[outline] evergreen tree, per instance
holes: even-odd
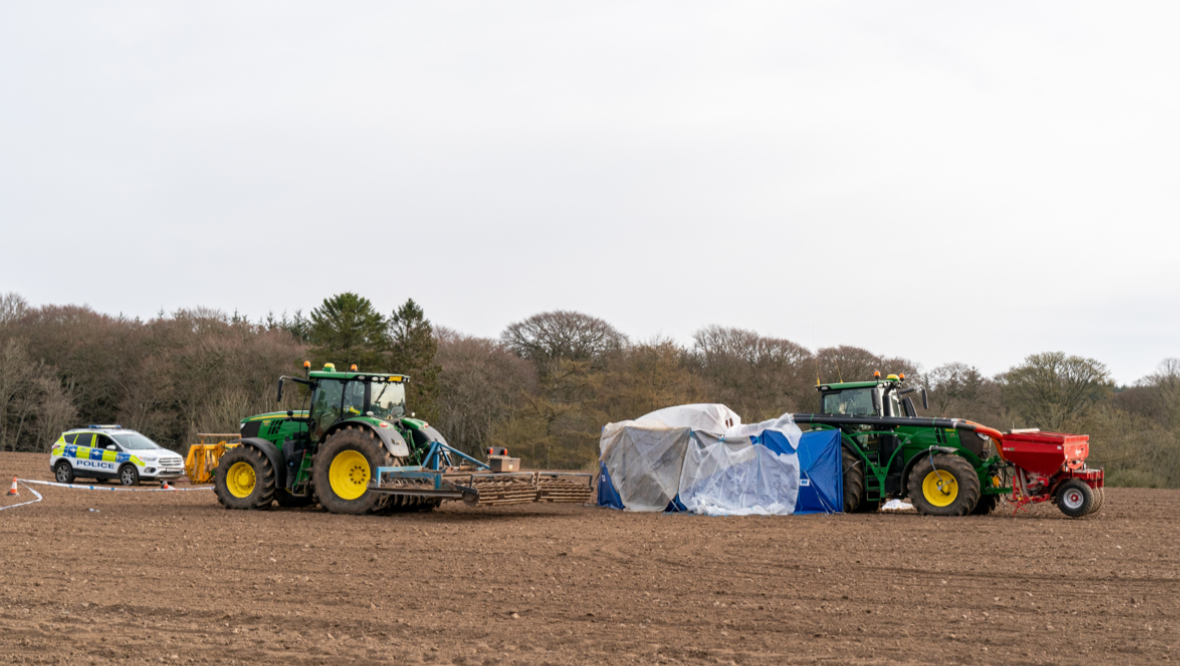
[[[408,409],[426,421],[432,422],[438,419],[439,375],[441,368],[436,361],[438,345],[431,322],[424,317],[424,310],[411,299],[409,299],[393,313],[389,321],[389,331],[392,371],[405,373],[411,377],[407,392]]]
[[[354,363],[361,369],[376,371],[384,369],[383,351],[388,345],[386,330],[387,323],[382,315],[376,311],[369,300],[351,292],[346,292],[324,300],[321,306],[313,309],[310,313],[307,329],[308,338],[312,345],[311,354],[314,368],[331,361],[338,370],[345,371]]]

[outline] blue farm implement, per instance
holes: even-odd
[[[397,503],[415,498],[419,501],[461,500],[471,506],[498,506],[536,502],[585,503],[592,501],[594,474],[581,472],[526,471],[493,471],[493,467],[437,440],[432,443],[422,465],[389,467],[378,467],[373,481],[367,489],[372,492],[392,496]],[[490,461],[505,460],[504,456],[489,456]]]

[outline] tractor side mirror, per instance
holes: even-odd
[[[882,411],[881,396],[879,392],[875,389],[871,390],[872,402],[875,415],[879,416],[882,415]]]
[[[277,394],[276,401],[281,403],[282,399],[284,378],[280,377],[278,384]]]
[[[924,410],[929,410],[929,406],[928,395],[926,389],[922,387],[921,391],[922,397],[922,401]]]

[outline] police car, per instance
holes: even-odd
[[[183,460],[179,455],[160,446],[142,434],[118,425],[93,425],[64,432],[51,448],[50,468],[59,483],[71,483],[76,478],[93,478],[99,481],[116,478],[124,485],[134,485],[143,480],[164,480],[177,478],[184,473]]]

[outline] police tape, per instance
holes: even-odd
[[[4,507],[0,507],[0,511],[19,507],[35,503],[42,501],[42,495],[32,488],[26,485],[26,489],[33,493],[37,499]]]
[[[89,490],[106,491],[160,492],[198,491],[203,490],[212,490],[213,486],[205,486],[189,488],[176,488],[172,487],[164,488],[133,488],[97,485],[67,484],[35,480],[31,480],[17,479],[23,484],[34,484],[47,486]]]

